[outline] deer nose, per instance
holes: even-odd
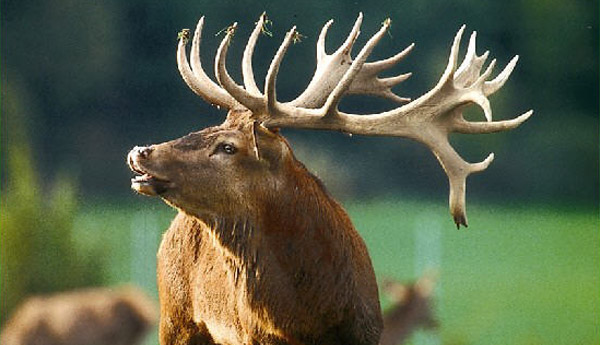
[[[143,159],[147,159],[154,149],[151,147],[139,147],[135,146],[133,150],[139,157]]]

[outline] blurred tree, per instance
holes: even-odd
[[[2,253],[0,260],[1,281],[0,290],[0,322],[4,322],[14,307],[24,298],[31,294],[60,291],[76,287],[99,284],[102,278],[102,269],[103,260],[101,255],[83,255],[91,253],[80,253],[73,244],[72,229],[77,207],[76,192],[72,177],[65,173],[58,175],[50,185],[49,190],[45,190],[39,180],[39,176],[25,126],[27,110],[23,105],[26,101],[25,93],[19,92],[13,83],[4,83],[2,87],[3,113],[10,116],[4,118],[2,124],[10,138],[8,142],[7,155],[8,168],[2,191],[2,212],[0,212]]]

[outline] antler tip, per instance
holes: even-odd
[[[263,11],[259,17],[258,20],[255,24],[256,24],[256,28],[258,28],[264,33],[264,27],[266,19],[267,18],[266,11]],[[257,30],[259,29],[255,29]]]
[[[526,121],[533,115],[534,111],[532,109],[528,111],[511,120],[506,120],[509,124],[506,129],[512,129],[517,127],[521,125],[522,123]]]
[[[521,123],[525,122],[527,120],[533,115],[534,111],[532,108],[531,110],[530,110],[523,114],[518,117],[517,116],[517,120]]]
[[[334,54],[338,54],[349,55],[352,48],[357,38],[360,33],[360,28],[362,24],[362,18],[363,20],[362,12],[359,12],[359,14],[352,29],[350,33],[342,45],[338,49]]]
[[[470,164],[471,168],[469,173],[473,173],[480,172],[488,168],[489,166],[493,161],[495,157],[494,153],[490,153],[484,160],[478,163],[474,163]]]
[[[196,26],[194,34],[193,43],[198,44],[199,44],[201,37],[203,27],[204,23],[204,16],[201,16]]]
[[[496,64],[497,61],[494,57],[490,63],[487,68],[484,72],[479,78],[483,84],[486,80],[491,74]],[[484,55],[487,60],[488,52],[490,51],[487,51]]]
[[[460,45],[460,41],[464,32],[466,28],[466,26],[464,23],[460,28],[456,34],[454,39],[453,46],[457,46],[456,47],[457,50],[459,45]]]
[[[226,35],[224,39],[225,40],[229,43],[231,40],[231,39],[235,34],[238,26],[238,22],[234,22],[233,24],[229,26],[226,30]]]
[[[197,25],[197,29],[199,26],[200,28],[202,27],[204,22],[205,16],[201,16],[198,21]]]
[[[463,24],[455,36],[450,50],[450,54],[447,66],[438,84],[442,85],[448,82],[453,74],[456,70],[461,38],[466,26]]]
[[[461,225],[465,227],[466,229],[468,226],[468,224],[466,219],[466,215],[463,213],[455,215],[454,214],[453,218],[457,228],[459,230]]]
[[[486,166],[483,168],[487,168],[491,163],[494,159],[495,158],[495,154],[493,152],[489,154],[483,162],[482,160],[482,165]]]
[[[361,12],[360,11],[355,22],[352,32],[357,32],[362,24],[363,18],[363,13]]]

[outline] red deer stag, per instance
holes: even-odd
[[[432,297],[437,274],[431,272],[427,272],[415,282],[410,284],[403,284],[395,280],[385,280],[382,285],[382,289],[385,293],[392,303],[391,307],[384,312],[383,316],[384,328],[379,345],[396,345],[405,343],[416,330],[420,328],[424,328],[429,329],[437,327],[437,320],[433,314],[432,305]]]
[[[155,303],[148,298],[146,294],[137,288],[130,286],[116,289],[106,288],[89,288],[59,293],[52,295],[31,297],[18,307],[4,326],[0,335],[0,344],[7,345],[128,345],[139,344],[152,326],[156,324],[158,313]]]
[[[316,71],[306,90],[290,102],[278,102],[275,87],[279,67],[287,48],[300,36],[294,27],[289,31],[270,64],[262,92],[256,85],[251,61],[255,45],[267,18],[262,14],[248,41],[242,57],[243,86],[237,84],[228,73],[226,66],[227,52],[237,25],[230,26],[216,53],[215,73],[218,84],[212,81],[203,70],[199,55],[203,17],[199,20],[192,42],[190,66],[186,54],[189,30],[180,32],[177,56],[178,66],[184,80],[193,91],[211,104],[229,111],[225,123],[160,144],[135,148],[128,154],[128,165],[138,176],[132,179],[132,188],[141,194],[159,197],[180,211],[163,237],[158,254],[158,280],[161,315],[159,333],[161,344],[215,343],[232,345],[253,344],[377,344],[383,326],[374,271],[364,243],[341,206],[329,195],[321,183],[295,158],[289,145],[277,130],[283,127],[335,130],[353,134],[407,137],[426,144],[439,160],[450,180],[450,209],[457,225],[466,225],[464,192],[466,176],[487,168],[493,158],[492,154],[481,163],[471,164],[464,161],[447,141],[448,133],[491,133],[515,128],[531,115],[531,111],[511,120],[492,122],[488,96],[498,90],[508,78],[517,61],[516,56],[498,77],[488,82],[494,62],[480,75],[488,53],[478,57],[475,52],[475,33],[471,37],[465,61],[457,68],[459,46],[464,27],[460,29],[451,48],[449,62],[438,84],[426,94],[407,104],[386,112],[368,115],[350,114],[337,110],[341,99],[346,94],[376,95],[402,103],[408,100],[394,94],[391,89],[411,74],[379,79],[379,73],[395,65],[412,49],[412,45],[397,55],[380,61],[366,62],[368,56],[391,25],[388,19],[353,60],[351,52],[363,18],[360,13],[348,38],[332,55],[325,52],[325,38],[332,21],[325,24],[318,39]],[[462,109],[472,102],[483,108],[487,122],[468,122],[462,116]]]

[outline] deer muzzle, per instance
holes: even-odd
[[[129,153],[127,157],[127,162],[130,168],[136,175],[131,180],[131,188],[137,192],[144,195],[153,196],[161,195],[168,191],[172,184],[168,179],[158,176],[147,167],[149,162],[152,158],[152,154],[154,150],[153,146],[147,147],[141,147],[135,146]]]

